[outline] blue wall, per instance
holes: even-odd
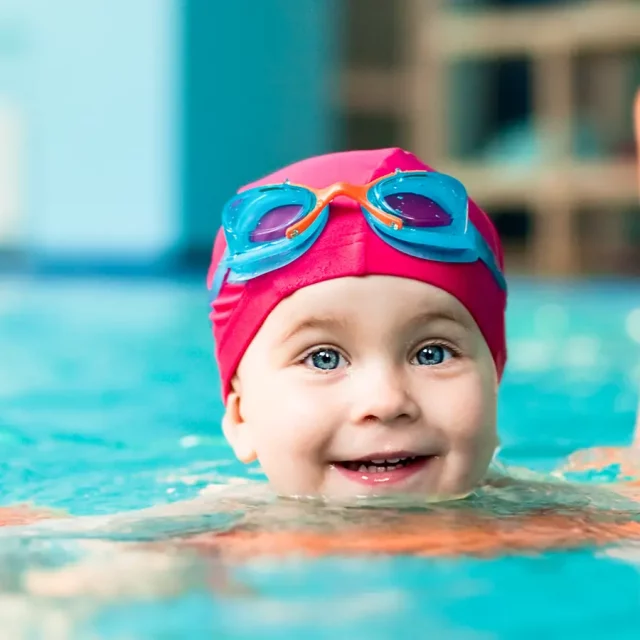
[[[193,0],[186,5],[184,46],[185,120],[184,208],[186,213],[185,244],[207,250],[218,223],[220,206],[242,184],[298,159],[332,150],[337,142],[336,121],[332,107],[336,99],[334,84],[339,53],[336,49],[341,38],[335,27],[341,24],[339,0],[234,0],[230,2],[213,2],[209,0]]]

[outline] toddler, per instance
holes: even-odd
[[[384,494],[415,494],[436,500],[465,496],[483,481],[497,446],[496,421],[497,390],[506,361],[505,312],[507,295],[500,242],[489,217],[469,198],[461,182],[434,171],[412,154],[397,148],[339,153],[303,160],[242,189],[224,208],[222,226],[216,240],[208,279],[212,297],[211,314],[224,403],[223,431],[238,458],[246,463],[257,459],[274,489],[281,495],[338,498]]]

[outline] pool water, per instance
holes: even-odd
[[[5,534],[0,541],[0,626],[3,638],[106,638],[110,639],[229,638],[383,638],[394,637],[475,638],[640,638],[640,547],[630,544],[616,553],[593,548],[488,558],[425,558],[385,555],[265,558],[224,565],[216,557],[195,560],[176,549],[137,551],[114,542],[79,547],[73,536],[27,538]],[[262,479],[259,469],[235,462],[218,428],[221,414],[207,315],[207,299],[200,282],[186,280],[5,278],[0,284],[0,504],[27,502],[82,516],[105,516],[196,497],[208,484],[249,482]],[[640,282],[548,283],[517,281],[512,284],[508,321],[510,360],[503,384],[499,415],[503,461],[543,472],[551,471],[571,452],[581,447],[628,444],[631,437],[640,384]],[[46,569],[68,566],[80,556],[91,560],[71,587],[60,577],[47,584]],[[130,572],[137,579],[107,586]],[[194,524],[176,517],[175,530]]]

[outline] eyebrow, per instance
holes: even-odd
[[[439,321],[444,321],[457,324],[465,328],[470,328],[468,321],[460,314],[448,309],[442,309],[435,311],[427,311],[414,316],[407,324],[407,326],[418,326],[433,323]]]
[[[346,329],[348,323],[344,319],[333,316],[320,316],[318,317],[306,318],[298,322],[290,329],[286,332],[282,339],[283,342],[287,342],[299,334],[308,331],[343,331]]]

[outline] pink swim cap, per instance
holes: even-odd
[[[488,268],[480,261],[469,263],[450,263],[430,261],[407,255],[389,246],[371,230],[357,203],[340,196],[331,205],[331,214],[323,232],[310,249],[295,261],[281,268],[243,283],[224,283],[216,299],[212,302],[210,317],[212,323],[223,398],[228,395],[232,378],[245,351],[266,318],[279,302],[301,288],[327,280],[346,276],[387,275],[415,279],[443,289],[458,299],[473,316],[491,351],[500,378],[506,362],[505,318],[506,294],[497,284]],[[401,149],[389,149],[343,152],[310,158],[289,166],[241,189],[282,182],[287,179],[294,183],[321,189],[339,181],[362,185],[398,170],[433,170],[412,154]],[[503,270],[503,253],[497,233],[489,217],[470,199],[469,217],[488,244]],[[211,287],[215,272],[227,246],[222,229],[217,234],[208,276],[208,286]]]

